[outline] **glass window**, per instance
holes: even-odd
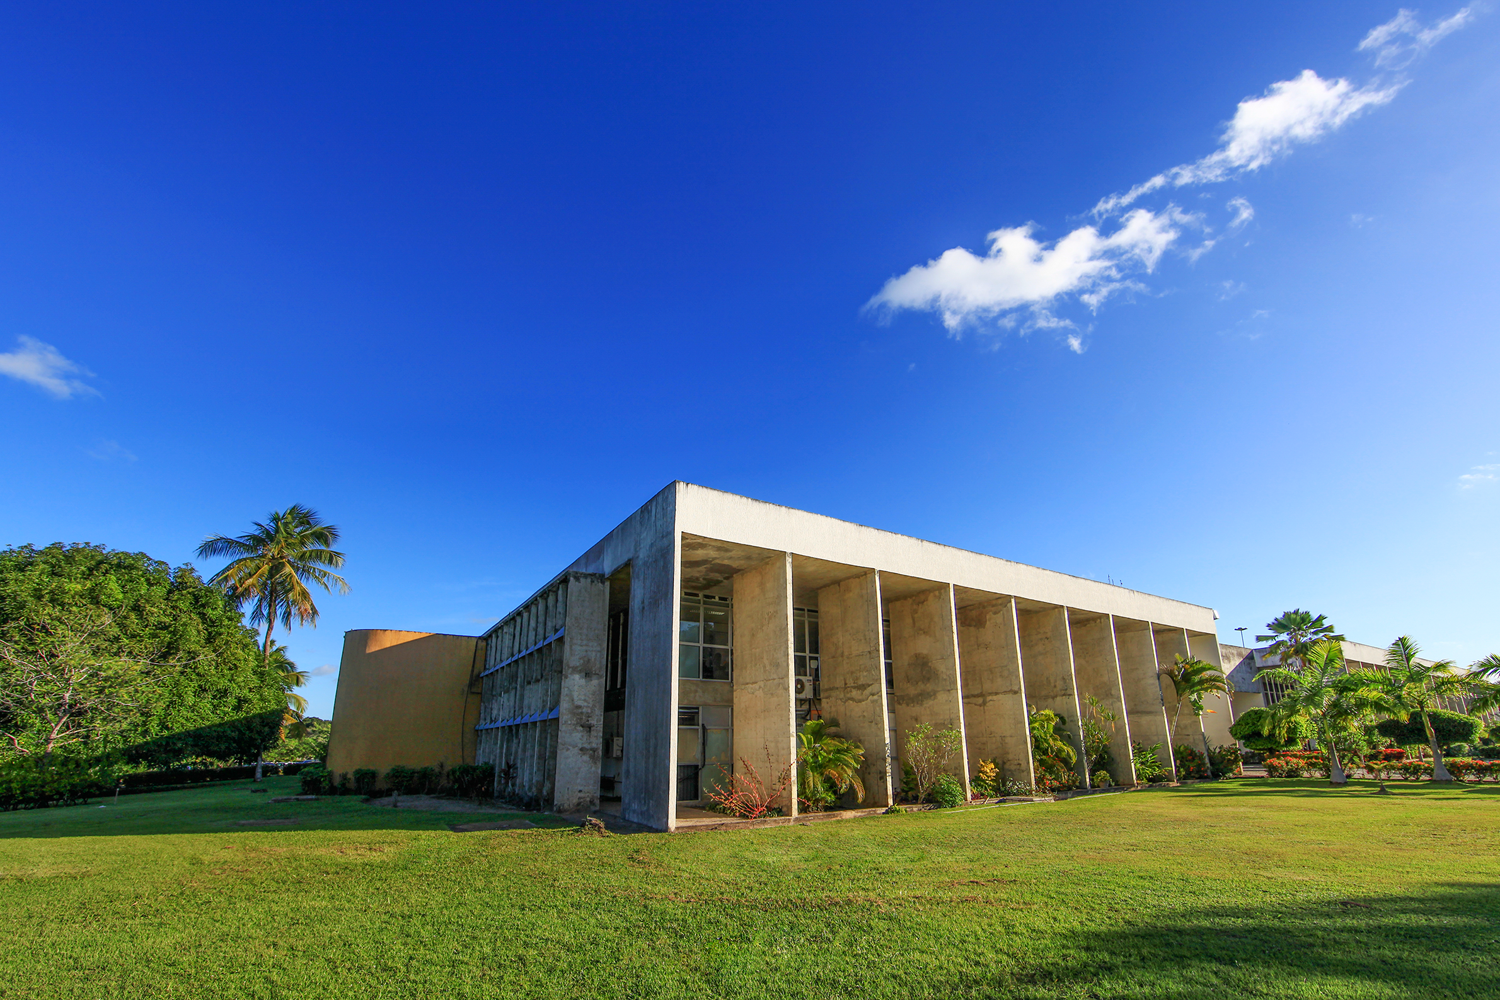
[[[702,641],[705,645],[730,646],[730,614],[728,606],[722,607],[703,607]]]
[[[700,619],[701,607],[695,602],[691,603],[684,601],[680,610],[680,642],[701,643],[700,628]]]
[[[701,678],[705,680],[717,680],[726,681],[730,680],[730,674],[729,649],[720,647],[703,646],[701,658],[702,669]]]
[[[696,679],[700,677],[701,663],[700,655],[701,647],[697,645],[681,644],[679,648],[679,677]]]

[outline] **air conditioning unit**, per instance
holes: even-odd
[[[795,679],[795,694],[797,698],[804,698],[808,697],[809,682],[804,678],[799,677]]]

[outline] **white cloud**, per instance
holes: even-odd
[[[338,668],[332,664],[324,664],[309,671],[309,676],[314,677],[329,676],[337,673]]]
[[[1227,280],[1219,283],[1219,287],[1218,300],[1225,301],[1245,291],[1247,287],[1245,283],[1231,280]]]
[[[1227,203],[1226,207],[1236,213],[1228,225],[1231,230],[1236,230],[1247,224],[1254,218],[1255,212],[1253,207],[1247,199],[1241,196],[1236,196]]]
[[[1385,68],[1402,68],[1431,48],[1435,43],[1455,31],[1466,26],[1473,20],[1473,7],[1464,7],[1451,16],[1428,27],[1423,27],[1411,10],[1402,8],[1393,19],[1371,30],[1359,44],[1358,51],[1372,51],[1376,65]]]
[[[1469,472],[1459,476],[1460,488],[1469,489],[1488,483],[1500,480],[1500,464],[1486,464],[1473,466]]]
[[[1066,341],[1068,348],[1076,354],[1082,354],[1084,349],[1081,336],[1075,334],[1071,334],[1066,337]]]
[[[18,336],[18,348],[13,352],[0,354],[0,373],[37,386],[58,399],[66,399],[77,395],[98,394],[96,390],[70,375],[91,376],[91,372],[63,356],[55,347],[28,336]]]
[[[120,460],[129,463],[137,461],[137,456],[113,440],[100,440],[86,452],[89,456],[102,461]]]
[[[995,230],[988,235],[989,250],[982,256],[958,247],[887,282],[867,304],[867,308],[888,311],[911,309],[938,311],[948,331],[956,334],[971,321],[995,318],[1023,307],[1034,310],[1030,329],[1064,324],[1046,312],[1046,306],[1073,294],[1094,310],[1110,295],[1133,286],[1124,276],[1131,270],[1153,271],[1165,250],[1180,236],[1179,224],[1188,218],[1171,205],[1160,214],[1141,208],[1126,214],[1115,231],[1106,235],[1093,226],[1081,226],[1050,245],[1035,240],[1032,225]]]
[[[1242,100],[1222,136],[1218,150],[1192,163],[1180,165],[1155,176],[1125,192],[1101,199],[1092,210],[1097,217],[1108,216],[1130,205],[1141,196],[1163,188],[1220,182],[1259,169],[1289,152],[1296,145],[1310,143],[1339,128],[1367,108],[1389,102],[1399,90],[1399,84],[1381,90],[1373,86],[1357,88],[1346,79],[1324,80],[1309,68],[1294,79],[1273,83],[1263,96]]]

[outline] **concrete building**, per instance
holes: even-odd
[[[420,728],[399,748],[410,765],[469,759],[494,765],[498,790],[565,813],[616,807],[625,819],[656,829],[674,829],[680,808],[702,804],[709,785],[748,760],[763,773],[778,771],[794,758],[799,722],[815,715],[839,722],[840,734],[864,744],[866,805],[887,806],[900,786],[899,756],[905,733],[922,723],[963,733],[963,751],[952,767],[964,783],[981,760],[996,759],[1006,775],[1031,780],[1027,705],[1058,711],[1073,734],[1089,695],[1119,716],[1112,739],[1113,782],[1134,783],[1130,741],[1162,745],[1161,758],[1170,766],[1172,744],[1204,744],[1204,724],[1187,710],[1169,735],[1177,707],[1171,686],[1158,681],[1159,666],[1181,653],[1221,663],[1213,610],[674,481],[482,636],[478,638],[370,631],[348,633],[339,682],[330,770],[366,766],[374,728],[388,735],[402,728],[408,703],[424,705]],[[1226,744],[1232,713],[1227,703],[1207,719],[1209,740]],[[795,795],[788,793],[781,807],[795,815]]]

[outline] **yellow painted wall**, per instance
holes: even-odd
[[[353,630],[346,633],[338,681],[327,767],[334,775],[368,767],[383,773],[393,766],[453,765],[473,762],[480,697],[477,690],[470,692],[470,681],[480,670],[482,641],[476,637],[392,630]]]

